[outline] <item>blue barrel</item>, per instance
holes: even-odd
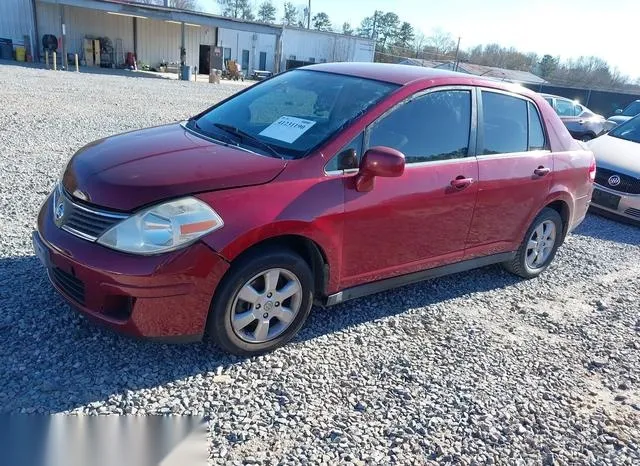
[[[181,80],[185,80],[189,81],[191,80],[192,72],[191,66],[184,65],[182,68],[181,75]]]

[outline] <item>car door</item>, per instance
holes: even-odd
[[[570,101],[562,101],[567,103],[565,112],[567,115],[562,118],[565,125],[573,137],[580,137],[590,131],[587,124],[589,117],[594,116],[585,111],[583,107]]]
[[[369,192],[356,192],[353,177],[345,179],[345,203],[341,283],[344,288],[371,281],[458,261],[462,258],[475,203],[477,190],[478,165],[474,156],[476,116],[475,95],[471,87],[447,87],[425,91],[414,95],[388,111],[365,130],[364,147],[385,146],[404,152],[406,163],[404,174],[397,178],[376,177],[374,188]]]
[[[478,101],[478,120],[477,157],[479,165],[479,177],[477,202],[468,237],[465,259],[513,250],[520,241],[533,216],[542,206],[549,193],[553,166],[553,161],[539,111],[533,101],[519,95],[494,90],[482,89]]]

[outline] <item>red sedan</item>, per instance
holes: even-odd
[[[284,73],[244,90],[187,121],[123,134],[96,141],[78,151],[68,164],[61,179],[41,209],[33,244],[56,289],[76,308],[89,317],[130,335],[167,340],[197,340],[208,334],[226,351],[247,355],[268,351],[290,340],[303,325],[313,304],[330,305],[428,278],[495,263],[524,278],[535,277],[547,268],[566,235],[583,220],[590,201],[595,173],[594,155],[574,141],[552,108],[539,95],[515,85],[448,72],[401,65],[341,63],[316,65]]]

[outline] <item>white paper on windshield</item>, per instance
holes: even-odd
[[[281,117],[259,133],[259,135],[282,141],[287,143],[291,143],[295,141],[314,125],[317,122],[290,116],[281,116]]]

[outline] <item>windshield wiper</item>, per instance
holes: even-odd
[[[250,134],[245,132],[234,126],[220,123],[213,123],[214,126],[238,137],[242,139],[250,141],[255,145],[264,149],[265,149],[274,156],[278,158],[283,158],[272,146],[266,143],[254,136]]]
[[[205,131],[198,123],[195,119],[190,120],[196,129],[205,134],[209,137],[216,140],[216,141],[220,142],[224,145],[237,147],[239,145],[233,139],[226,137],[222,137],[214,136],[209,132]]]

